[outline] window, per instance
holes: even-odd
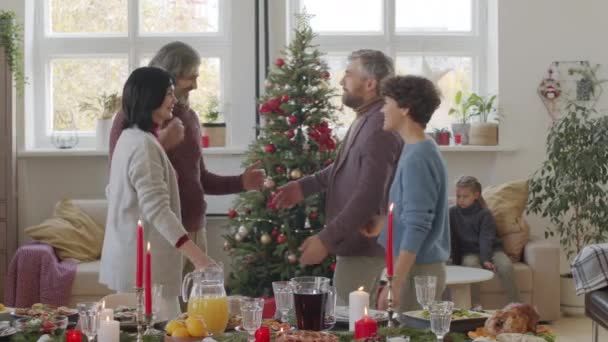
[[[331,70],[332,77],[331,82],[341,95],[341,88],[339,82],[344,72],[350,52],[363,48],[382,50],[394,59],[397,74],[413,74],[425,76],[435,81],[442,94],[442,103],[429,124],[429,129],[442,128],[449,128],[452,121],[448,114],[455,95],[459,90],[466,92],[486,90],[485,73],[487,54],[486,49],[487,29],[484,14],[486,10],[485,0],[338,0],[291,0],[290,11],[292,15],[299,11],[305,11],[312,16],[311,23],[313,30],[319,35],[316,39],[319,46],[326,54],[325,58]],[[344,134],[354,116],[352,110],[343,107],[338,115],[339,123],[344,126],[338,130],[338,134]],[[335,98],[336,104],[341,105],[340,98]]]
[[[52,147],[51,140],[52,135],[75,130],[79,137],[78,148],[89,148],[95,146],[96,114],[79,110],[80,104],[93,101],[102,94],[119,93],[130,72],[137,67],[146,65],[157,50],[165,44],[177,40],[185,42],[199,51],[202,61],[199,71],[198,88],[190,93],[190,104],[203,121],[205,112],[216,107],[221,112],[220,119],[227,123],[227,145],[238,147],[246,146],[254,136],[255,125],[253,19],[254,5],[233,0],[50,0],[34,3],[34,40],[31,55],[33,94],[28,101],[33,107],[26,119],[26,149]],[[234,119],[232,113],[248,117]]]

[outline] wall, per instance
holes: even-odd
[[[593,64],[608,61],[608,49],[603,34],[608,31],[608,24],[603,17],[608,11],[608,3],[596,0],[570,0],[557,2],[548,0],[527,1],[523,0],[498,0],[498,90],[500,94],[500,105],[505,117],[501,126],[501,142],[515,146],[516,152],[480,153],[445,153],[451,181],[461,174],[474,172],[485,185],[529,176],[540,164],[544,158],[544,144],[549,121],[541,102],[536,94],[536,89],[551,60],[589,59]],[[19,212],[20,230],[47,217],[56,201],[65,196],[84,198],[102,197],[107,178],[107,160],[103,157],[24,157],[18,162],[20,208]],[[236,173],[240,165],[238,156],[215,155],[205,157],[211,169],[220,173]],[[209,197],[210,211],[222,214],[230,201],[224,197],[220,203],[217,198]],[[19,0],[5,0],[0,3],[0,9],[14,9],[23,17],[23,2]],[[542,235],[544,223],[536,218],[530,218],[535,234]],[[271,52],[279,49],[285,36],[278,34],[271,47]],[[271,23],[272,31],[280,30],[282,19],[273,19]],[[284,13],[280,9],[270,14],[276,18]],[[606,79],[608,65],[604,65],[603,75]],[[602,109],[606,107],[605,99],[601,104]],[[18,114],[23,114],[22,105]],[[222,252],[218,246],[216,254]],[[567,264],[562,262],[564,270]]]

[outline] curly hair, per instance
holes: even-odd
[[[391,77],[385,80],[382,85],[382,96],[390,97],[395,100],[400,108],[408,108],[410,117],[425,128],[435,111],[439,106],[441,102],[439,91],[431,81],[423,77],[417,76],[409,75],[407,76],[397,76]]]

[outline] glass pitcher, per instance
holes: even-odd
[[[187,308],[188,317],[200,317],[204,319],[208,329],[214,336],[218,336],[222,335],[226,328],[229,319],[227,298],[224,286],[224,274],[222,265],[213,264],[202,269],[191,272],[185,276],[182,286],[182,296],[184,301],[188,303]],[[192,284],[188,295],[188,289],[191,282]]]

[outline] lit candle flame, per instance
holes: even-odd
[[[394,203],[391,203],[389,207],[389,211],[392,212],[394,208]]]
[[[106,322],[110,322],[110,317],[108,316],[106,316]]]
[[[105,309],[105,301],[106,300],[102,301],[102,306],[101,304],[102,309]]]
[[[358,291],[363,291],[364,289],[364,287],[362,286],[358,288]]]
[[[364,317],[367,317],[368,315],[368,309],[366,305],[364,308]]]
[[[147,245],[147,250],[149,253],[150,249],[150,242],[148,242]]]
[[[141,220],[138,220],[138,226],[142,226],[142,224]]]

